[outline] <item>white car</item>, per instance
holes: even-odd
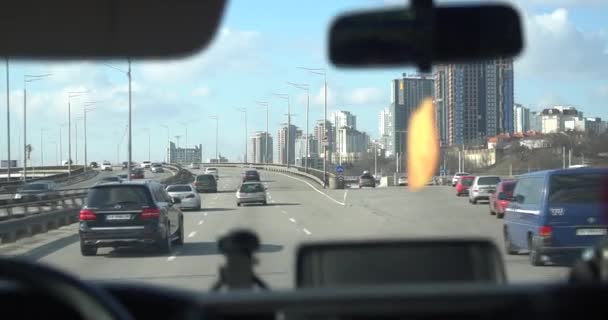
[[[151,168],[151,172],[154,173],[160,173],[164,172],[164,170],[162,166],[162,164],[158,163],[152,163]]]
[[[217,179],[215,180],[219,179],[219,173],[217,168],[211,167],[207,167],[205,170],[205,174],[209,174],[214,176]]]
[[[149,160],[144,160],[141,164],[141,168],[148,169],[146,168],[151,168],[151,161]]]
[[[200,165],[197,163],[192,163],[189,165],[190,169],[200,169]]]
[[[182,202],[178,205],[182,209],[186,209],[201,210],[201,198],[192,185],[188,184],[177,184],[175,185],[171,185],[166,188],[167,193],[173,198],[179,198]]]
[[[453,188],[458,182],[461,176],[467,176],[472,174],[465,172],[459,172],[455,174],[452,179],[452,184]]]
[[[101,170],[104,171],[112,171],[112,167],[111,162],[107,161],[104,161],[101,166]]]

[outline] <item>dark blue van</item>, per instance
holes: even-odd
[[[594,245],[607,234],[608,222],[608,168],[577,168],[542,171],[518,176],[511,203],[506,209],[503,231],[505,248],[508,254],[515,254],[521,249],[529,250],[529,258],[532,265],[542,265],[546,262],[559,257],[571,257]]]

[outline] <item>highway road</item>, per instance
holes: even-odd
[[[274,288],[289,288],[293,286],[294,253],[299,243],[315,240],[402,237],[450,237],[479,236],[491,238],[502,248],[501,221],[489,215],[487,205],[470,205],[465,198],[457,198],[450,187],[433,186],[416,193],[410,192],[404,187],[344,190],[320,190],[304,180],[277,173],[261,172],[262,180],[268,185],[269,205],[236,207],[234,192],[239,183],[239,168],[221,168],[218,194],[203,194],[203,210],[185,212],[185,234],[187,238],[183,246],[175,246],[171,255],[160,255],[151,250],[142,248],[100,249],[98,257],[81,257],[76,235],[58,245],[30,257],[70,272],[84,279],[96,281],[136,281],[205,291],[215,282],[218,268],[223,262],[223,258],[216,250],[216,238],[234,228],[243,227],[253,229],[260,235],[262,244],[257,271]],[[534,267],[529,264],[526,255],[505,256],[509,281],[516,283],[535,281],[560,281],[565,278],[567,268],[551,266]],[[72,225],[66,232],[76,233],[76,225]]]

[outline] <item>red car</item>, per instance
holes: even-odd
[[[496,188],[496,191],[490,195],[489,200],[489,204],[490,214],[495,215],[499,218],[503,218],[505,211],[509,204],[509,200],[512,196],[515,185],[516,180],[503,180],[499,182]]]
[[[468,190],[472,184],[475,178],[475,176],[467,175],[468,176],[463,176],[459,177],[458,181],[455,187],[456,189],[456,194],[457,196],[466,195],[468,194]]]

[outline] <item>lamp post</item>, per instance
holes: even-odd
[[[7,128],[7,162],[8,160],[7,169],[7,181],[10,181],[11,177],[11,149],[10,138],[11,140],[10,131],[11,133],[10,126],[10,105],[9,74],[9,58],[7,57],[5,61],[6,69],[5,67],[6,75],[6,106]]]
[[[268,164],[268,160],[269,156],[268,154],[268,150],[269,124],[269,103],[265,101],[255,101],[258,105],[263,106],[266,108],[266,127],[265,146],[265,154],[264,159],[265,157],[265,163]]]
[[[85,107],[83,112],[84,114],[83,118],[84,124],[84,167],[85,171],[87,170],[88,166],[88,159],[87,138],[87,113],[95,110],[95,108],[86,108],[87,106],[91,106],[96,104],[97,102],[95,101],[93,102],[85,102],[84,107]]]
[[[52,74],[43,74],[41,75],[24,75],[23,103],[23,143],[24,149],[23,172],[23,181],[26,182],[27,180],[27,163],[28,155],[29,151],[27,145],[27,83],[41,80],[51,75]]]
[[[130,172],[131,172],[132,154],[132,83],[131,64],[131,60],[132,59],[128,58],[128,70],[126,71],[115,67],[111,65],[105,64],[106,66],[114,69],[123,73],[127,76],[128,80],[128,101],[129,99],[128,106],[128,158],[127,169],[129,173],[127,177],[128,177],[127,181],[131,181],[131,177]]]
[[[59,158],[60,156],[59,164],[57,165],[62,165],[61,160],[62,155],[63,157],[63,153],[62,136],[62,128],[66,126],[67,124],[68,123],[64,123],[59,125]]]
[[[78,121],[85,119],[83,118],[85,117],[79,117],[74,119],[75,129],[75,136],[74,134],[75,142],[75,164],[78,165],[78,140],[77,142],[78,134],[78,129],[77,131],[78,125],[77,127]]]
[[[219,118],[216,114],[215,116],[210,116],[210,119],[214,119],[216,122],[216,131],[215,152],[215,156],[217,163],[220,163],[220,160],[218,156],[218,144],[219,126]]]
[[[290,146],[289,148],[290,142],[291,121],[290,102],[290,98],[288,94],[280,93],[274,93],[272,94],[280,98],[287,100],[288,113],[287,114],[288,118],[287,125],[286,146],[286,150],[287,168],[291,167],[290,166]]]
[[[247,146],[247,109],[243,107],[244,108],[237,108],[235,109],[239,112],[241,112],[244,114],[245,128],[245,158],[243,162],[246,164],[248,163]]]
[[[44,132],[48,130],[47,128],[41,128],[40,131],[40,158],[41,156],[40,165],[42,167],[44,167],[44,153],[43,155],[44,147],[44,142],[43,140]]]
[[[166,129],[167,131],[167,151],[169,150],[170,144],[170,130],[169,126],[165,125],[160,125],[160,127],[162,127]],[[165,158],[165,160],[168,164],[170,161],[169,157],[166,153]]]
[[[310,141],[309,130],[309,96],[310,98],[309,91],[309,85],[307,84],[301,84],[289,82],[287,83],[299,89],[304,90],[306,91],[307,97],[306,118],[306,147],[305,168],[305,172],[308,172],[308,158],[310,154],[309,141]]]
[[[89,90],[84,90],[86,91],[80,91],[68,92],[68,160],[67,158],[68,166],[68,179],[71,175],[71,165],[72,161],[71,146],[71,112],[71,99],[77,97],[81,96],[84,94],[89,92]]]
[[[147,132],[148,136],[148,160],[151,161],[151,132],[150,128],[143,128],[143,130]]]
[[[325,68],[313,68],[297,67],[300,69],[305,70],[313,74],[323,76],[324,82],[324,126],[323,124],[324,130],[324,139],[327,139],[327,143],[329,144],[329,139],[326,135],[330,132],[327,127],[327,76]],[[324,178],[323,180],[325,189],[327,186],[327,150],[328,144],[324,148],[324,155],[323,164]]]

